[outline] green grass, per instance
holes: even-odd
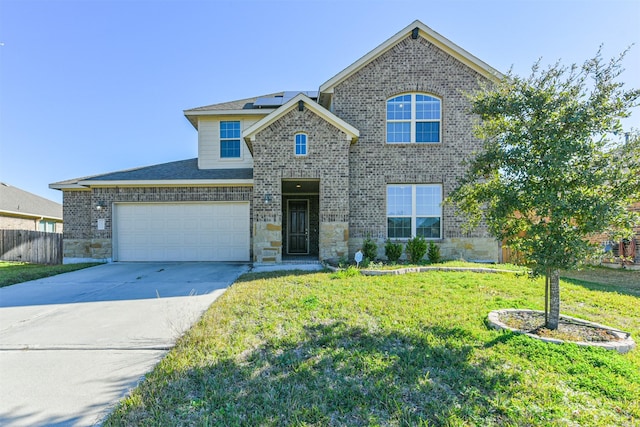
[[[608,290],[633,295],[640,297],[640,270],[615,269],[604,267],[587,267],[580,270],[566,271],[562,273],[562,277],[569,281],[577,284],[581,284],[595,290]]]
[[[104,425],[267,426],[272,425],[315,426],[334,425],[357,426],[492,426],[548,425],[553,426],[640,425],[640,349],[624,355],[600,349],[542,343],[527,337],[488,329],[484,323],[489,310],[514,307],[543,308],[543,282],[512,274],[482,274],[467,272],[434,272],[393,276],[367,277],[350,273],[296,273],[246,274],[223,295],[146,378],[116,409]],[[616,291],[615,284],[603,289],[562,280],[562,312],[629,331],[637,340],[640,335],[639,297]]]
[[[16,262],[8,262],[0,261],[0,287],[9,286],[15,284],[47,277],[63,273],[77,270],[97,265],[96,263],[87,263],[60,265],[45,265]]]

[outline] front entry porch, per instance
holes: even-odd
[[[282,250],[283,259],[293,260],[297,258],[318,259],[319,251],[319,180],[282,180]]]
[[[347,212],[337,214],[331,210],[332,188],[324,189],[321,179],[314,178],[288,178],[280,180],[278,187],[272,186],[272,190],[280,190],[280,194],[260,193],[254,198],[254,205],[253,242],[253,261],[259,263],[275,263],[316,262],[327,259],[337,259],[348,254],[348,231]]]

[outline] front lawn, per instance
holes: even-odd
[[[7,286],[32,280],[34,280],[81,269],[97,265],[97,263],[86,263],[59,265],[49,265],[33,264],[18,262],[10,262],[0,261],[0,288]]]
[[[509,273],[432,272],[394,276],[367,277],[347,274],[298,272],[243,275],[209,310],[134,392],[122,402],[104,425],[219,425],[223,426],[304,425],[392,426],[437,425],[575,425],[586,426],[637,425],[640,421],[640,349],[624,355],[600,349],[544,343],[515,334],[489,330],[484,323],[489,310],[509,307],[543,309],[544,282]],[[637,341],[640,336],[639,297],[615,290],[615,286],[602,290],[576,282],[561,282],[562,312],[630,331]]]

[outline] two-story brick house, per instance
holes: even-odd
[[[464,93],[478,89],[480,82],[496,78],[500,73],[417,20],[320,86],[318,91],[280,93],[186,110],[184,114],[198,131],[198,158],[54,183],[51,187],[64,191],[65,262],[93,259],[120,261],[180,261],[191,260],[280,262],[288,257],[303,255],[327,259],[353,255],[367,235],[379,242],[380,251],[386,238],[401,241],[418,234],[439,243],[444,257],[498,261],[500,245],[481,227],[469,235],[461,232],[462,219],[441,202],[465,172],[462,162],[482,146],[472,133],[472,121]]]

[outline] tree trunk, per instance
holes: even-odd
[[[560,299],[559,276],[559,270],[553,269],[548,272],[549,288],[549,313],[545,327],[552,330],[556,330],[558,326],[560,314]]]

